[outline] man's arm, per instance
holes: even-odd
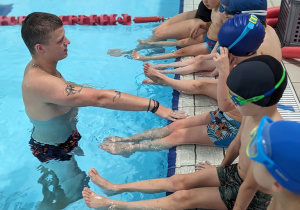
[[[149,99],[124,93],[118,91],[112,90],[100,90],[82,86],[74,84],[75,83],[66,82],[61,79],[53,77],[52,76],[49,80],[49,76],[42,76],[35,80],[34,89],[39,98],[45,103],[50,103],[59,105],[63,106],[78,107],[92,106],[105,108],[118,110],[135,111],[151,111],[157,115],[164,118],[174,121],[177,119],[188,117],[182,112],[175,112],[172,110],[159,104],[159,103]]]
[[[235,159],[239,156],[239,151],[241,144],[241,133],[243,129],[244,119],[243,119],[240,127],[236,136],[232,142],[230,144],[227,150],[227,152],[220,166],[228,166],[232,164]]]
[[[258,185],[255,180],[253,173],[253,166],[252,161],[251,163],[246,176],[238,192],[238,193],[235,204],[233,209],[236,210],[246,210],[249,205],[255,194],[258,189]]]

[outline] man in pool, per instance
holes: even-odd
[[[268,210],[281,210],[285,209],[292,210],[298,210],[300,205],[300,160],[299,156],[300,144],[299,137],[300,123],[291,121],[281,121],[273,122],[269,117],[264,117],[261,121],[258,127],[254,129],[252,139],[247,148],[246,152],[249,158],[253,160],[253,174],[255,179],[258,184],[268,190],[272,191],[273,198]]]
[[[241,14],[235,16],[224,23],[220,30],[220,42],[222,43],[226,41],[230,43],[234,43],[246,28],[247,31],[250,25],[252,29],[248,31],[247,35],[229,49],[221,48],[221,55],[215,53],[216,60],[214,60],[214,64],[221,73],[218,85],[218,90],[215,97],[217,99],[219,109],[209,112],[204,113],[176,122],[170,124],[165,127],[152,130],[148,130],[140,134],[137,134],[130,137],[108,137],[98,146],[111,154],[120,154],[127,156],[136,151],[146,151],[167,149],[177,145],[190,144],[206,145],[224,147],[228,147],[230,143],[235,137],[238,131],[242,117],[240,113],[236,110],[234,105],[227,97],[228,93],[224,92],[226,85],[226,80],[230,70],[235,64],[247,59],[251,56],[256,56],[255,52],[259,48],[265,37],[265,29],[256,16],[248,14]],[[144,68],[146,72],[155,71],[146,63]],[[229,52],[231,53],[236,56],[229,56]],[[256,37],[255,41],[251,37]],[[213,88],[211,91],[216,92]],[[229,65],[231,59],[231,67]],[[226,68],[226,71],[221,69]]]
[[[44,166],[53,170],[58,178],[60,187],[69,189],[63,189],[66,194],[69,193],[68,197],[72,201],[79,199],[78,190],[81,186],[74,186],[67,184],[69,177],[78,177],[77,175],[81,173],[72,155],[72,151],[77,148],[79,139],[82,138],[76,128],[77,118],[77,107],[93,106],[119,110],[136,111],[150,111],[161,117],[173,120],[187,117],[183,112],[175,112],[170,109],[160,105],[157,101],[128,94],[113,90],[100,90],[82,86],[71,82],[67,82],[56,68],[58,61],[67,57],[68,53],[68,46],[70,42],[65,35],[62,21],[56,16],[52,14],[38,12],[34,12],[27,16],[22,25],[21,33],[24,41],[31,54],[32,60],[28,64],[25,69],[22,85],[22,94],[26,112],[33,125],[32,137],[29,143],[33,154],[42,162]],[[53,199],[59,203],[61,196]],[[73,187],[74,191],[69,188],[67,187]],[[64,166],[65,170],[61,170]]]
[[[98,208],[102,207],[106,209],[110,207],[118,209],[168,209],[172,210],[201,208],[210,209],[245,209],[262,210],[267,208],[271,197],[265,189],[258,186],[253,177],[251,160],[247,156],[245,151],[250,139],[251,130],[258,125],[263,116],[268,116],[275,121],[282,120],[277,108],[277,104],[286,88],[287,80],[286,72],[280,62],[270,56],[262,55],[248,59],[236,66],[230,73],[227,80],[227,84],[230,92],[229,96],[243,116],[243,120],[241,126],[237,135],[230,145],[224,159],[219,167],[211,166],[189,174],[177,174],[170,177],[123,184],[116,184],[102,178],[95,169],[90,169],[89,174],[93,182],[100,187],[111,194],[116,194],[126,192],[135,192],[152,193],[168,191],[174,193],[166,197],[143,201],[138,201],[128,202],[110,199],[99,195],[95,193],[86,187],[82,193],[87,206],[91,208]],[[232,164],[237,157],[239,157],[239,164]]]

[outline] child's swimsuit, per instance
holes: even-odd
[[[207,125],[207,133],[210,139],[216,146],[223,147],[228,147],[231,142],[235,137],[238,131],[241,124],[241,123],[229,117],[223,112],[219,110],[218,110],[210,112],[211,119],[212,121],[211,123]]]
[[[211,14],[212,10],[208,9],[204,4],[201,0],[201,2],[199,4],[195,17],[196,18],[203,20],[205,22],[210,22],[211,20]]]
[[[72,156],[70,153],[74,148],[78,146],[78,141],[80,140],[81,136],[76,128],[77,120],[77,116],[78,108],[72,108],[64,114],[58,116],[46,121],[41,121],[30,118],[30,120],[34,126],[31,138],[29,142],[30,148],[34,156],[38,158],[42,162],[46,162],[53,159],[63,161],[70,160]]]
[[[211,52],[216,44],[218,42],[213,40],[212,40],[207,37],[207,34],[205,34],[204,37],[204,44],[209,53],[211,53]]]
[[[238,193],[240,187],[243,182],[241,178],[238,173],[237,164],[233,164],[233,165],[222,167],[217,167],[217,172],[220,183],[219,192],[220,192],[220,196],[224,203],[228,209],[233,209]],[[247,210],[263,210],[267,209],[271,199],[271,195],[263,193],[264,192],[258,191],[257,191],[248,207],[247,206]]]

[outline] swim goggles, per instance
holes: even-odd
[[[230,92],[228,95],[229,98],[233,101],[236,106],[241,106],[245,104],[254,102],[258,101],[271,94],[280,86],[285,78],[286,72],[285,68],[283,66],[283,73],[281,79],[279,81],[272,89],[261,95],[252,97],[248,99],[244,99],[238,96],[232,95]]]
[[[249,21],[247,25],[241,34],[228,48],[229,51],[232,47],[233,47],[246,36],[249,32],[250,31],[253,29],[256,24],[258,19],[255,15],[251,15],[249,19]],[[220,44],[217,48],[217,51],[220,55]],[[256,52],[251,53],[253,54]]]
[[[286,186],[288,186],[291,191],[299,193],[300,184],[287,174],[270,158],[272,153],[271,141],[270,136],[270,129],[273,123],[272,119],[266,116],[264,116],[261,120],[258,127],[254,128],[251,134],[251,139],[247,146],[246,151],[247,156],[252,160],[263,164],[274,178],[282,183]]]
[[[242,14],[246,13],[256,15],[262,16],[266,16],[267,15],[267,11],[265,10],[256,10],[240,11],[228,11],[228,10],[226,7],[225,9],[223,5],[219,5],[219,12],[221,13],[225,12],[230,15]]]

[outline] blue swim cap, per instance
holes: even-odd
[[[228,7],[230,0],[220,0],[220,3],[225,6]]]
[[[249,29],[245,36],[232,47],[229,52],[236,56],[247,56],[255,53],[260,46],[264,39],[265,35],[265,28],[258,19],[254,25],[253,18],[254,17],[249,14],[239,14],[227,20],[221,27],[218,33],[218,37],[219,45],[223,47],[230,47],[241,35],[246,32],[243,31],[248,27],[253,27],[252,29],[248,28]]]
[[[260,21],[264,21],[266,20],[267,10],[267,0],[230,0],[229,5],[226,9],[226,10],[229,14],[244,13],[248,13],[256,15],[260,20]]]
[[[266,167],[269,172],[281,186],[294,193],[300,194],[300,140],[299,135],[300,127],[300,123],[292,121],[276,121],[262,129],[262,133],[261,135],[264,153],[274,162],[276,167]]]

